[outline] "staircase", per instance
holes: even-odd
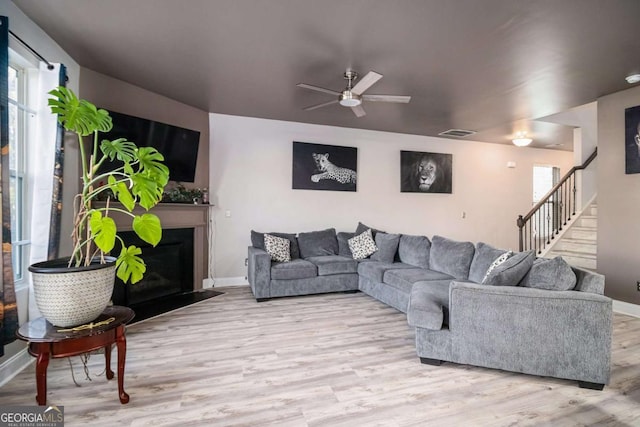
[[[592,270],[596,270],[597,250],[597,203],[595,201],[590,204],[576,220],[571,222],[571,224],[564,234],[554,243],[544,255],[545,258],[552,258],[558,256],[562,256],[570,265]]]

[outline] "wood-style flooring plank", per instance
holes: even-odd
[[[64,405],[66,425],[123,426],[371,426],[411,427],[416,426],[579,426],[590,425],[617,426],[640,426],[640,320],[615,313],[612,352],[612,381],[603,391],[580,389],[575,382],[447,363],[438,367],[421,364],[415,352],[413,331],[408,327],[405,315],[363,294],[332,294],[276,299],[261,303],[255,302],[248,287],[220,288],[226,294],[127,327],[126,390],[132,399],[125,406],[118,402],[116,380],[107,381],[104,375],[104,357],[100,354],[91,355],[88,365],[93,380],[86,381],[79,358],[73,358],[74,373],[81,387],[75,387],[66,358],[49,362],[47,404]],[[31,405],[35,403],[35,365],[31,365],[0,389],[0,405]]]

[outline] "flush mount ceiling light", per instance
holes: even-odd
[[[634,84],[640,82],[640,74],[633,74],[628,76],[624,79],[630,84]]]
[[[513,144],[519,147],[521,147],[528,146],[532,141],[532,139],[527,137],[525,132],[519,132],[515,135],[517,136],[512,140]]]

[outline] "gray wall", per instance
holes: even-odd
[[[600,98],[598,102],[598,255],[597,263],[598,271],[606,276],[605,294],[615,299],[640,305],[640,294],[637,290],[636,283],[640,278],[640,174],[625,175],[625,160],[624,139],[625,123],[624,110],[629,107],[640,105],[640,86]]]

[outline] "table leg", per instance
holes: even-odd
[[[36,375],[37,391],[36,400],[39,405],[46,405],[47,383],[47,370],[50,357],[50,349],[48,343],[33,343],[33,349],[36,355],[37,353],[36,370]]]
[[[129,402],[129,396],[124,390],[124,374],[126,354],[126,349],[125,326],[121,325],[116,328],[116,343],[118,351],[118,365],[117,369],[118,377],[118,387],[119,397],[122,404],[125,404]]]
[[[112,346],[113,345],[109,344],[104,347],[105,360],[105,364],[106,368],[105,369],[106,379],[110,380],[114,377],[114,373],[111,369],[111,352]]]

